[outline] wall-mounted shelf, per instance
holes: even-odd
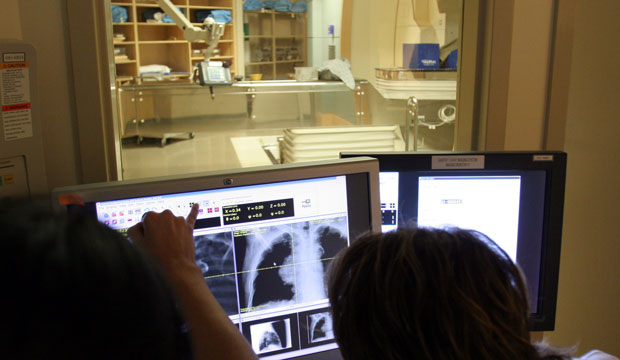
[[[169,66],[173,72],[169,77],[174,78],[182,77],[187,78],[191,74],[196,63],[204,60],[204,56],[196,56],[191,52],[195,49],[206,49],[206,43],[189,43],[185,39],[182,31],[174,23],[154,23],[146,21],[145,14],[160,8],[154,2],[147,0],[114,0],[108,4],[121,6],[127,9],[128,21],[122,23],[112,22],[113,39],[116,34],[122,34],[124,41],[113,41],[113,47],[122,47],[127,55],[127,59],[115,61],[117,82],[125,83],[140,76],[140,66],[157,64]],[[235,0],[171,0],[195,26],[203,26],[196,20],[196,12],[203,10],[230,10],[233,18],[235,11]],[[230,65],[231,71],[235,74],[237,64],[235,40],[235,28],[232,23],[227,23],[225,29],[225,33],[218,44],[219,54],[211,57],[212,60],[226,61]]]
[[[245,59],[245,75],[260,73],[263,80],[274,80],[289,79],[294,70],[294,66],[305,66],[307,59],[307,37],[306,26],[307,18],[306,13],[280,12],[272,10],[258,10],[254,11],[244,11],[244,37]]]

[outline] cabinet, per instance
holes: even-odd
[[[196,63],[204,60],[204,50],[207,46],[205,42],[190,43],[186,41],[182,32],[174,23],[150,23],[145,20],[145,16],[160,8],[157,4],[148,0],[114,0],[109,5],[121,6],[127,10],[127,20],[123,22],[115,22],[111,19],[117,83],[130,82],[140,75],[140,66],[151,65],[166,65],[172,69],[168,79],[188,79],[190,74]],[[197,15],[207,10],[229,10],[234,19],[235,7],[235,0],[171,0],[196,27],[203,24],[197,20]],[[235,29],[232,22],[228,22],[225,28],[225,32],[210,59],[229,63],[232,74],[236,73],[237,61],[235,51]]]
[[[289,79],[294,77],[294,67],[305,66],[307,57],[306,13],[280,12],[272,10],[258,10],[256,11],[244,11],[244,36],[245,72],[246,76],[252,74],[261,74],[263,80]]]

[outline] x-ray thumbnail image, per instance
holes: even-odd
[[[332,340],[335,339],[333,329],[332,318],[330,312],[324,312],[308,315],[306,319],[309,332],[308,333],[309,337],[308,342],[311,344],[328,340]]]
[[[223,233],[209,234],[196,236],[194,239],[195,247],[195,261],[202,271],[205,280],[211,291],[228,315],[238,314],[239,310],[237,298],[237,290],[234,263],[233,238],[231,232],[225,232]]]
[[[331,343],[335,343],[335,337],[333,329],[333,323],[331,314],[328,308],[317,309],[298,313],[300,325],[300,347],[304,349]]]
[[[250,331],[251,345],[256,354],[260,354],[270,352],[292,348],[291,322],[289,318],[285,319],[250,325]]]

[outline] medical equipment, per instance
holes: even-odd
[[[203,24],[203,29],[193,25],[181,11],[168,0],[155,0],[162,9],[174,22],[183,32],[185,39],[190,42],[205,42],[208,46],[205,51],[205,61],[196,66],[202,76],[198,77],[201,85],[210,87],[212,99],[214,96],[212,86],[216,84],[219,85],[228,85],[232,84],[232,78],[228,67],[213,65],[222,63],[218,62],[209,62],[210,57],[214,49],[223,35],[225,30],[225,24],[218,22],[212,17],[205,17]],[[212,81],[205,80],[210,77],[205,74],[218,74],[218,81]],[[219,79],[225,80],[220,82]]]

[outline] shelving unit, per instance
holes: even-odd
[[[160,9],[157,4],[149,0],[116,0],[109,2],[110,6],[114,5],[126,7],[128,15],[127,23],[112,23],[114,49],[118,48],[127,57],[115,57],[117,83],[126,83],[135,81],[139,76],[140,66],[151,65],[165,65],[171,68],[172,72],[169,78],[174,80],[183,79],[188,79],[196,63],[205,60],[203,51],[207,47],[206,43],[190,43],[186,41],[181,30],[174,23],[150,23],[145,21],[144,14],[149,11]],[[203,10],[230,10],[233,18],[235,11],[235,0],[171,0],[196,27],[203,25],[197,21],[196,12]],[[210,59],[229,62],[233,76],[236,72],[237,60],[235,50],[235,28],[231,22],[225,26],[225,32]]]
[[[294,67],[305,66],[307,59],[306,13],[280,12],[272,10],[259,10],[255,11],[244,11],[244,36],[245,58],[245,75],[261,73],[263,80],[269,80],[290,79],[294,74]]]

